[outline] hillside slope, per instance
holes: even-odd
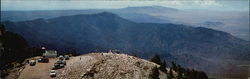
[[[204,71],[211,73],[222,74],[226,74],[227,77],[235,74],[231,71],[241,74],[246,72],[243,71],[234,64],[233,63],[231,67],[231,61],[225,63],[225,60],[241,60],[248,61],[250,57],[249,50],[248,42],[240,39],[233,36],[228,33],[211,29],[200,27],[193,27],[184,25],[172,24],[144,23],[136,23],[122,18],[112,13],[105,12],[103,13],[82,15],[66,16],[59,17],[50,19],[39,19],[27,21],[13,22],[9,21],[3,22],[7,29],[20,34],[25,37],[29,44],[35,47],[39,47],[44,46],[48,48],[59,50],[64,52],[71,50],[75,50],[79,52],[84,53],[96,51],[105,51],[114,49],[118,49],[122,52],[129,52],[128,54],[132,55],[136,54],[141,57],[147,59],[151,57],[157,53],[164,59],[170,61],[175,61],[180,64],[186,67],[198,69]]]
[[[30,57],[31,57],[43,54],[42,53],[42,50],[37,48],[31,48],[28,44],[24,37],[19,34],[11,32],[11,31],[5,29],[5,26],[1,24],[0,29],[0,79],[2,78],[4,79],[7,75],[11,75],[14,76],[10,79],[14,79],[17,78],[16,73],[17,75],[16,71],[19,71],[20,68],[22,68],[23,64],[22,64],[24,60]]]

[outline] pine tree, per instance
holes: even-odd
[[[205,72],[201,72],[203,71],[199,72],[198,77],[200,79],[208,79],[208,77]]]
[[[155,54],[155,55],[150,61],[155,63],[161,65],[161,60],[159,55],[157,54]]]
[[[153,79],[161,79],[159,77],[160,73],[159,75],[159,69],[155,66],[156,67],[152,68],[152,72],[150,73],[149,77]]]
[[[1,32],[0,36],[1,35],[6,31],[5,26],[1,24],[0,27],[0,34]]]
[[[175,62],[172,62],[172,66],[173,70],[177,71],[177,66]]]
[[[180,72],[179,71],[177,78],[178,79],[184,79],[184,74]]]
[[[167,73],[166,66],[166,64],[165,59],[161,64],[159,69],[164,72]]]
[[[168,74],[167,75],[167,79],[174,79],[173,71],[171,67],[170,70]]]

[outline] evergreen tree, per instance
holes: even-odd
[[[152,72],[150,73],[149,77],[153,79],[161,79],[159,77],[160,73],[159,75],[159,69],[155,66],[156,67],[152,68]]]
[[[177,79],[184,79],[184,73],[180,72],[178,72],[178,74]]]
[[[186,69],[182,67],[174,62],[172,62],[172,68],[171,66],[170,71],[168,75],[168,79],[172,79],[175,78],[171,75],[173,75],[172,72],[173,71],[177,72],[178,74],[177,75],[177,79],[208,79],[208,77],[205,72],[199,71],[192,69],[193,70]]]
[[[167,73],[166,66],[166,64],[165,59],[160,66],[160,68],[159,69],[164,72]]]
[[[198,77],[200,79],[208,79],[208,77],[205,72],[201,72],[203,71],[199,72]]]
[[[2,34],[6,31],[5,26],[1,24],[0,27],[0,34],[2,37]]]
[[[137,57],[139,57],[135,54],[132,56]]]
[[[177,71],[175,70],[177,70],[177,66],[175,62],[172,61],[172,66],[173,70]]]
[[[170,70],[168,74],[167,75],[167,79],[174,79],[173,71],[171,67]]]
[[[150,61],[155,63],[161,65],[161,60],[159,55],[157,54],[155,54],[155,55]]]

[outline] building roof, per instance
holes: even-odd
[[[57,51],[53,50],[45,50],[44,56],[45,55],[57,55]]]

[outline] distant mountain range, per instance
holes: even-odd
[[[51,18],[62,16],[67,16],[79,14],[89,14],[105,12],[111,12],[116,14],[126,19],[136,22],[140,22],[159,23],[165,23],[169,21],[170,20],[165,20],[158,18],[154,16],[149,15],[149,14],[154,13],[159,13],[160,10],[162,14],[163,13],[167,13],[169,12],[171,13],[179,11],[176,9],[166,7],[156,6],[146,6],[144,7],[130,7],[119,9],[97,9],[79,10],[58,10],[52,11],[54,10],[35,11],[2,11],[1,16],[1,21],[23,21],[37,19],[42,18],[46,19]]]
[[[99,9],[77,10],[54,10],[32,11],[1,11],[1,21],[21,21],[32,20],[41,18],[46,19],[58,17],[63,16],[68,16],[82,14],[91,14],[105,12],[111,12],[131,21],[139,23],[169,23],[180,24],[196,26],[210,28],[227,32],[235,36],[245,40],[249,40],[249,28],[246,26],[249,26],[249,22],[246,22],[249,20],[246,15],[249,13],[245,12],[232,12],[210,11],[205,11],[182,10],[171,8],[159,6],[144,6],[142,7],[130,7],[118,9]],[[218,25],[214,26],[215,22],[219,22],[224,25]]]
[[[233,36],[228,33],[202,27],[195,27],[178,24],[174,24],[154,23],[138,23],[124,19],[117,15],[112,13],[106,12],[101,13],[93,14],[85,14],[69,16],[64,16],[48,19],[38,19],[26,21],[22,21],[16,22],[8,21],[2,22],[8,30],[15,32],[22,35],[27,40],[29,44],[35,47],[39,47],[44,46],[53,49],[59,50],[64,52],[67,51],[75,50],[82,53],[97,51],[105,51],[115,49],[133,55],[135,54],[143,58],[147,59],[151,57],[157,53],[164,59],[168,61],[175,61],[180,64],[186,67],[193,68],[205,71],[211,74],[225,74],[222,76],[230,77],[234,76],[238,77],[242,77],[246,72],[244,69],[237,67],[239,61],[246,61],[250,60],[249,42],[240,39]]]

